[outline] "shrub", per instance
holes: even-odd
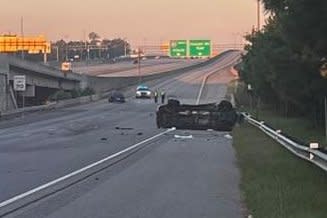
[[[63,90],[59,90],[49,97],[50,100],[53,101],[63,100],[67,99],[71,99],[72,97],[72,96],[71,92],[67,92]]]

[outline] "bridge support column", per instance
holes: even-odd
[[[16,108],[16,100],[13,95],[11,95],[12,90],[10,86],[9,79],[9,65],[7,55],[3,54],[0,54],[0,112],[11,110]]]

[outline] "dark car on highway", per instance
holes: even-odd
[[[110,103],[114,102],[123,103],[125,102],[125,98],[123,94],[124,93],[122,93],[118,91],[114,91],[110,93],[108,100]]]

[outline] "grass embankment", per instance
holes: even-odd
[[[252,106],[252,111],[249,102],[249,97],[245,90],[244,85],[240,83],[233,81],[228,88],[228,93],[234,93],[236,100],[238,103],[239,110],[248,112],[257,119],[265,121],[268,124],[276,129],[280,129],[281,130],[288,135],[292,136],[308,144],[312,142],[318,142],[323,149],[324,146],[327,150],[327,142],[324,134],[324,128],[315,126],[313,122],[303,117],[293,117],[289,116],[287,117],[279,113],[272,109],[268,106],[261,104],[256,105],[254,102]],[[235,87],[238,86],[238,88]]]
[[[250,213],[254,218],[258,217],[271,218],[323,218],[327,217],[327,173],[315,166],[299,159],[282,147],[259,130],[252,127],[248,124],[244,124],[240,127],[235,128],[234,133],[234,146],[236,150],[238,161],[242,176],[241,183],[241,189],[243,193],[245,202]]]
[[[234,131],[234,145],[237,155],[239,167],[242,175],[241,182],[241,188],[244,200],[250,213],[255,218],[312,218],[323,218],[327,217],[327,173],[315,166],[305,161],[298,158],[259,130],[244,122],[240,127],[236,127]],[[320,141],[323,138],[321,132],[312,129],[310,123],[300,118],[285,118],[277,114],[270,111],[266,108],[265,110],[260,109],[258,115],[260,119],[264,120],[271,125],[299,138],[306,141],[315,140],[320,137]]]

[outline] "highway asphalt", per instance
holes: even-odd
[[[231,139],[223,133],[200,131],[176,131],[147,144],[144,148],[123,161],[100,172],[77,184],[13,213],[8,217],[202,217],[242,217],[240,194],[238,185],[239,175]],[[74,171],[163,131],[155,127],[155,110],[157,106],[150,100],[129,98],[126,104],[110,104],[105,100],[90,104],[48,112],[42,112],[20,119],[0,122],[0,202]],[[226,55],[211,65],[181,75],[147,83],[151,88],[163,90],[169,95],[177,96],[184,103],[195,103],[204,75],[230,65],[240,53],[234,52]],[[220,100],[225,94],[226,81],[216,76],[210,83],[210,91],[204,91],[203,99]],[[174,135],[192,135],[194,139],[175,139]],[[126,90],[126,95],[133,95],[134,89]],[[225,69],[216,74],[226,73]]]
[[[130,76],[134,76],[138,74],[138,64],[133,64],[133,61],[126,61],[113,64],[103,64],[99,65],[87,66],[73,67],[73,71],[81,74],[85,74],[90,75],[104,77]],[[151,74],[163,72],[180,68],[192,65],[206,61],[202,59],[172,59],[164,58],[162,59],[153,59],[141,60],[140,64],[142,75],[146,75]]]

